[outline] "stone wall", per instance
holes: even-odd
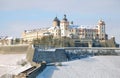
[[[32,60],[33,59],[34,51],[35,50],[34,47],[33,48],[31,44],[28,48],[26,58],[28,62],[30,62],[33,67],[35,64]]]
[[[65,50],[63,49],[57,49],[54,51],[40,51],[36,48],[34,52],[33,58],[33,62],[40,63],[44,61],[47,63],[60,62],[67,61],[66,54],[65,55]]]
[[[16,53],[14,54],[21,53],[26,53],[28,49],[28,46],[30,45],[11,45],[7,46],[0,46],[0,53],[3,54],[7,54]]]
[[[100,44],[101,47],[117,47],[117,46],[116,42],[112,39],[108,39],[110,40],[101,41]]]

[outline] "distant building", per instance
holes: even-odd
[[[49,28],[48,30],[53,36],[57,38],[62,37],[66,37],[64,36],[69,37],[70,37],[74,39],[84,39],[82,38],[93,39],[98,38],[100,40],[106,40],[107,39],[107,35],[105,31],[105,22],[103,20],[99,20],[97,25],[96,26],[91,28],[89,26],[85,26],[87,27],[80,25],[82,26],[76,25],[74,25],[72,21],[70,24],[66,17],[66,16],[65,14],[63,20],[59,21],[59,20],[56,16],[55,19],[53,21],[53,27]]]
[[[61,21],[57,18],[59,17],[55,17],[53,21],[53,25],[52,23],[53,26],[49,28],[39,29],[29,30],[25,30],[22,34],[23,41],[27,41],[29,42],[33,40],[33,39],[40,38],[44,36],[48,36],[51,35],[55,38],[68,37],[69,37],[75,40],[75,41],[78,40],[83,40],[83,42],[86,41],[90,41],[94,39],[95,40],[103,41],[108,39],[108,35],[106,34],[105,27],[105,22],[103,20],[99,20],[97,24],[97,25],[91,27],[89,26],[78,25],[74,25],[73,21],[70,23],[67,18],[65,14],[63,18]]]
[[[4,36],[0,36],[0,45],[12,45],[13,43],[13,37]]]
[[[29,42],[33,40],[34,39],[40,38],[44,36],[50,35],[50,33],[46,31],[48,31],[48,28],[43,28],[45,29],[40,29],[28,30],[24,30],[23,34],[22,32],[22,37],[23,41]]]
[[[11,45],[22,44],[22,39],[18,38],[15,38],[7,36],[0,36],[0,45]]]

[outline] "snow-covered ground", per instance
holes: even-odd
[[[94,56],[96,57],[91,57],[78,60],[71,61],[69,62],[65,62],[61,64],[64,66],[48,66],[42,73],[37,76],[37,78],[120,78],[120,56]]]
[[[17,62],[21,60],[21,59],[25,59],[26,55],[27,54],[0,54],[0,76],[4,75],[5,74],[16,74],[23,70],[27,69],[27,68],[31,67],[29,64],[25,66],[22,67],[20,64],[19,66]]]

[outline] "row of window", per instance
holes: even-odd
[[[82,35],[89,36],[93,36],[93,34],[82,33],[78,33],[78,35]],[[60,35],[60,33],[56,33],[56,35]],[[95,35],[98,36],[98,34]],[[104,36],[104,34],[101,35]],[[72,29],[72,31],[73,31],[73,30]],[[63,33],[62,34],[63,36]]]
[[[73,30],[73,29],[69,31],[73,32],[75,31],[78,32],[98,32],[98,30]]]
[[[56,33],[56,35],[60,35],[60,33]]]

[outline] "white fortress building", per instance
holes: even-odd
[[[53,25],[51,27],[47,28],[30,30],[26,30],[22,33],[22,37],[24,41],[32,41],[33,39],[40,38],[44,36],[48,36],[51,35],[55,38],[68,37],[69,37],[75,40],[85,40],[89,41],[94,39],[95,40],[103,41],[108,39],[108,37],[105,30],[105,22],[103,20],[99,20],[97,24],[97,25],[91,27],[87,26],[79,25],[74,25],[73,22],[69,22],[65,14],[63,18],[61,21],[57,18],[59,17],[55,17],[53,21]]]

